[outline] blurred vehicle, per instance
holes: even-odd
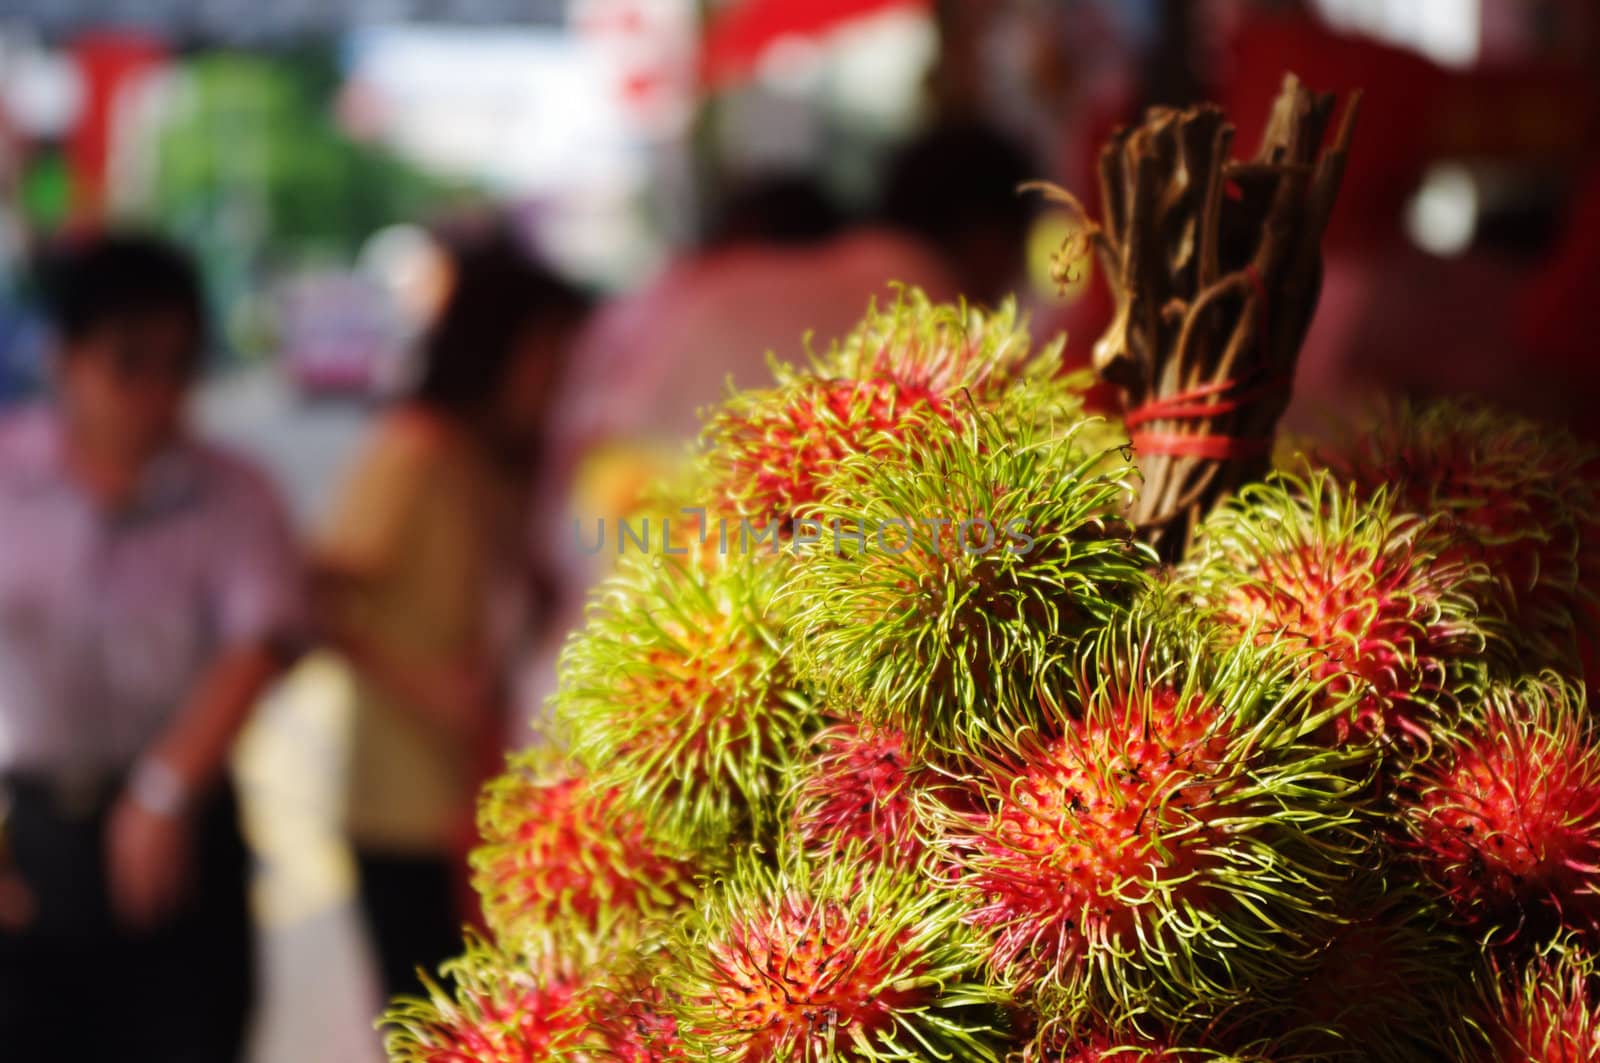
[[[381,286],[360,275],[337,270],[298,273],[282,282],[276,296],[281,358],[286,373],[297,389],[307,396],[339,395],[373,397],[388,393],[398,384],[403,369],[406,329],[389,295]]]

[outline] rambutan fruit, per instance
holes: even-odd
[[[928,767],[906,751],[904,735],[896,729],[861,723],[841,722],[831,725],[813,737],[810,755],[798,765],[792,792],[791,834],[812,856],[823,859],[844,850],[851,850],[857,859],[893,862],[908,868],[916,866],[925,852],[914,796],[935,779]]]
[[[1330,1063],[1420,1063],[1449,1058],[1461,1039],[1471,988],[1461,971],[1470,969],[1478,956],[1475,945],[1453,931],[1432,899],[1391,868],[1359,873],[1339,891],[1333,908],[1338,918],[1314,966],[1292,984],[1273,994],[1271,1000],[1255,1001],[1238,1008],[1244,1022],[1259,1024],[1269,1016],[1276,1056],[1293,1059],[1314,1059]]]
[[[1023,1063],[1267,1063],[1266,1057],[1243,1055],[1228,1051],[1175,1045],[1132,1035],[1117,1035],[1098,1033],[1062,1043],[1059,1047],[1029,1051],[1022,1056]]]
[[[946,1059],[995,1063],[1003,1039],[996,1020],[1004,995],[984,983],[979,972],[981,953],[950,894],[931,888],[923,877],[845,854],[822,864],[793,852],[775,865],[752,853],[744,856],[724,883],[704,895],[699,910],[681,924],[670,950],[677,963],[662,978],[677,1003],[677,1025],[691,1058],[758,1063],[868,1063]]]
[[[1594,626],[1600,582],[1600,452],[1557,427],[1525,419],[1471,400],[1444,400],[1385,410],[1373,426],[1315,452],[1314,458],[1365,493],[1386,490],[1401,508],[1426,516],[1443,515],[1427,550],[1445,557],[1457,556],[1484,563],[1497,579],[1500,602],[1513,620],[1512,633],[1527,667],[1577,664],[1579,633]]]
[[[583,1057],[584,1063],[679,1063],[690,1059],[677,1030],[677,1024],[667,994],[657,986],[645,960],[641,959],[630,971],[604,983],[591,994],[586,1013],[588,1022]]]
[[[1119,1020],[1091,1014],[1058,1014],[1045,1021],[1021,1050],[1012,1054],[1013,1063],[1268,1063],[1269,1042],[1219,1028],[1214,1022],[1200,1023],[1182,1030],[1144,1028],[1148,1023],[1131,1016]]]
[[[1492,688],[1472,721],[1444,743],[1430,763],[1420,769],[1403,802],[1411,849],[1421,873],[1447,897],[1457,918],[1476,929],[1510,937],[1528,931],[1540,938],[1562,927],[1593,935],[1600,926],[1600,752],[1590,727],[1582,691],[1552,672]]]
[[[1332,721],[1330,739],[1373,741],[1425,748],[1438,721],[1448,719],[1457,691],[1468,685],[1463,673],[1475,670],[1498,626],[1480,607],[1493,585],[1486,567],[1431,553],[1437,521],[1397,511],[1383,488],[1360,495],[1321,472],[1302,480],[1284,476],[1247,486],[1205,520],[1177,579],[1224,629],[1285,654],[1305,656],[1315,677],[1325,681],[1318,708],[1349,704],[1352,710]]]
[[[618,788],[597,788],[583,771],[546,752],[529,752],[514,758],[507,771],[488,785],[479,802],[478,820],[480,842],[469,857],[486,922],[500,943],[509,944],[560,931],[583,935],[639,932],[668,916],[694,894],[693,864],[648,828],[640,815],[623,803]]]
[[[737,393],[709,417],[703,440],[723,493],[743,516],[784,525],[827,495],[826,475],[848,455],[872,452],[885,443],[921,437],[932,423],[958,424],[972,407],[989,408],[1016,383],[1051,381],[1060,366],[1060,342],[1035,350],[1012,302],[991,314],[965,305],[934,305],[919,291],[907,288],[887,311],[871,307],[858,328],[805,370],[775,364],[775,387]],[[1058,395],[1069,398],[1073,389],[1065,386]]]
[[[1481,1048],[1475,1057],[1485,1063],[1591,1063],[1600,1058],[1600,976],[1594,956],[1569,940],[1554,941],[1519,972],[1504,973],[1494,979],[1487,996],[1486,1048]]]
[[[867,721],[902,730],[912,752],[957,751],[982,734],[1003,734],[1036,718],[1078,640],[1119,613],[1145,581],[1143,566],[1154,557],[1119,516],[1131,489],[1126,464],[1109,471],[1096,468],[1106,455],[1086,452],[1078,445],[1079,423],[1058,436],[1022,420],[980,413],[959,429],[932,429],[917,443],[903,441],[841,462],[834,475],[851,481],[850,489],[809,511],[819,535],[798,554],[783,597],[794,604],[793,628],[804,673],[835,703],[855,705]]]
[[[570,740],[570,750],[598,788],[616,788],[653,828],[685,847],[719,847],[735,833],[748,838],[773,827],[787,772],[816,722],[809,701],[792,676],[784,651],[783,627],[773,605],[779,578],[777,568],[742,555],[727,555],[710,572],[684,566],[669,558],[628,556],[592,603],[585,629],[573,637],[563,654],[554,705],[557,721]]]
[[[1054,721],[976,754],[977,768],[958,784],[977,792],[979,812],[960,814],[926,802],[937,844],[962,872],[958,886],[970,899],[969,922],[988,934],[990,968],[996,981],[1018,991],[1050,991],[1064,1008],[1091,1007],[1110,1014],[1143,1012],[1159,1022],[1184,1023],[1304,974],[1327,939],[1333,890],[1364,860],[1371,845],[1360,828],[1371,753],[1316,744],[1305,731],[1307,689],[1295,682],[1292,668],[1248,643],[1220,649],[1202,633],[1136,616],[1102,632],[1085,653]]]
[[[575,968],[552,952],[527,955],[500,950],[470,938],[465,953],[443,967],[447,988],[428,980],[429,998],[396,1000],[381,1021],[390,1063],[535,1063],[568,1061],[581,1042],[586,1024],[583,1001],[588,986]]]

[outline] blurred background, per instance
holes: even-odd
[[[1600,8],[1588,0],[294,0],[0,0],[0,403],[19,404],[50,389],[50,344],[31,263],[57,235],[118,222],[159,230],[197,255],[218,329],[193,410],[200,428],[269,469],[308,541],[323,523],[371,421],[417,377],[416,345],[451,288],[451,246],[480,232],[511,233],[529,255],[594,299],[553,411],[528,550],[550,572],[544,623],[518,650],[517,716],[508,740],[521,745],[550,684],[553,656],[598,561],[573,554],[566,515],[618,513],[694,432],[694,410],[721,395],[726,379],[759,384],[768,349],[788,359],[843,332],[891,279],[988,302],[1015,294],[1044,338],[1065,329],[1070,360],[1085,361],[1109,305],[1093,270],[1063,293],[1050,281],[1050,260],[1073,221],[1014,188],[1030,176],[1072,187],[1093,207],[1096,151],[1107,135],[1149,105],[1215,100],[1229,111],[1249,152],[1285,70],[1320,90],[1365,89],[1365,108],[1327,248],[1323,299],[1302,362],[1290,424],[1307,430],[1372,390],[1480,393],[1600,439],[1600,100]],[[348,676],[333,656],[307,658],[278,686],[243,737],[237,761],[252,848],[263,982],[252,1042],[258,1063],[376,1060],[377,981],[352,896],[353,869],[337,820],[349,729]]]

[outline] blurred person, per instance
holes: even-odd
[[[530,531],[552,400],[561,379],[572,333],[587,309],[581,293],[527,260],[508,237],[481,241],[455,255],[449,293],[423,344],[423,370],[410,396],[382,417],[352,470],[318,549],[316,568],[321,623],[352,672],[353,718],[346,789],[345,827],[357,861],[361,900],[387,995],[419,990],[416,969],[432,970],[461,949],[460,864],[470,840],[477,788],[500,755],[510,699],[508,673],[518,642],[530,633],[549,584],[530,554]]]
[[[730,384],[741,389],[769,384],[768,354],[792,363],[803,362],[809,346],[819,352],[854,328],[872,300],[890,302],[897,282],[921,286],[935,299],[954,297],[957,289],[947,268],[932,251],[904,235],[881,226],[849,224],[812,177],[802,174],[775,173],[755,176],[734,187],[703,245],[680,256],[650,283],[606,306],[585,331],[577,364],[583,369],[566,422],[571,436],[584,444],[632,447],[638,460],[649,464],[652,455],[673,454],[698,432],[700,411],[724,398]]]
[[[978,121],[959,121],[936,126],[903,146],[891,161],[881,194],[880,216],[887,225],[928,247],[951,273],[959,293],[972,301],[991,306],[1017,291],[1023,278],[1027,237],[1039,196],[1022,192],[1020,186],[1042,174],[1023,149],[1002,132]]]
[[[299,567],[281,503],[257,470],[195,438],[185,427],[184,406],[209,334],[200,283],[189,257],[172,245],[138,234],[80,237],[51,258],[44,288],[55,337],[53,400],[0,419],[0,742],[0,1052],[6,1059],[222,1063],[239,1058],[252,995],[252,934],[247,899],[248,862],[228,773],[229,749],[256,701],[293,653],[303,616]]]

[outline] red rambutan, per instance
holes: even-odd
[[[1194,1057],[1173,1050],[1163,1043],[1142,1038],[1116,1037],[1102,1032],[1075,1039],[1049,1051],[1041,1051],[1028,1056],[1029,1063],[1110,1063],[1178,1063]]]
[[[1569,941],[1556,941],[1546,948],[1519,975],[1497,977],[1489,994],[1487,1036],[1490,1047],[1478,1055],[1486,1063],[1591,1063],[1600,1058],[1600,979],[1594,958]]]
[[[744,859],[721,888],[707,894],[697,915],[685,922],[671,948],[677,965],[667,982],[677,1003],[678,1028],[692,1058],[737,1060],[741,1063],[868,1063],[953,1059],[994,1062],[998,1059],[995,1005],[1004,998],[979,978],[980,950],[964,928],[951,898],[916,876],[885,865],[866,865],[849,853],[822,865],[795,854],[774,868],[757,857]]]
[[[1203,1028],[1178,1035],[1163,1032],[1159,1037],[1143,1032],[1132,1022],[1116,1023],[1080,1018],[1063,1023],[1050,1023],[1014,1057],[1017,1063],[1266,1063],[1268,1057],[1260,1054],[1261,1047],[1254,1043],[1241,1051],[1195,1046],[1213,1044],[1212,1031]]]
[[[1401,508],[1426,516],[1442,515],[1429,548],[1443,557],[1459,557],[1484,563],[1498,581],[1498,599],[1515,621],[1512,633],[1529,666],[1577,663],[1577,634],[1597,620],[1596,595],[1600,593],[1600,453],[1562,430],[1466,400],[1445,400],[1387,411],[1376,426],[1316,452],[1315,458],[1363,492],[1387,491]]]
[[[1340,890],[1334,906],[1338,919],[1313,968],[1291,986],[1267,999],[1238,1008],[1239,1021],[1272,1028],[1275,1053],[1289,1059],[1313,1059],[1329,1063],[1418,1063],[1450,1057],[1460,1041],[1469,991],[1460,974],[1476,960],[1475,945],[1450,929],[1433,898],[1387,868],[1360,873]]]
[[[429,982],[430,999],[404,999],[395,1002],[384,1016],[385,1045],[391,1063],[554,1063],[571,1059],[570,1051],[580,1044],[587,1021],[582,1004],[587,986],[570,966],[548,953],[538,957],[500,951],[470,939],[466,953],[444,966],[448,989]]]
[[[969,921],[988,933],[991,967],[997,980],[1020,990],[1051,989],[1073,999],[1177,1022],[1303,972],[1326,938],[1330,892],[1368,846],[1357,828],[1362,755],[1306,743],[1300,734],[1305,690],[1291,685],[1287,671],[1248,644],[1219,652],[1202,636],[1153,629],[1138,619],[1111,629],[1083,659],[1077,685],[1053,729],[1020,734],[1011,745],[982,754],[983,769],[970,781],[981,797],[980,813],[943,812],[930,802],[928,816],[943,828],[937,838],[973,900]]]
[[[813,740],[811,756],[800,764],[794,788],[791,830],[805,850],[820,858],[850,848],[859,859],[892,862],[908,867],[916,866],[925,851],[914,796],[931,781],[930,771],[906,751],[904,735],[896,729],[860,723],[838,723],[820,732]]]
[[[1323,687],[1318,710],[1352,706],[1331,722],[1331,739],[1404,740],[1414,748],[1428,745],[1435,725],[1463,684],[1458,676],[1476,666],[1496,625],[1480,616],[1492,579],[1482,566],[1435,556],[1427,550],[1432,524],[1423,518],[1395,511],[1383,489],[1361,497],[1320,473],[1303,481],[1281,476],[1266,483],[1248,485],[1204,522],[1193,550],[1179,577],[1226,628],[1286,655],[1304,655]]]
[[[638,813],[622,803],[619,789],[594,787],[587,777],[548,755],[526,754],[514,760],[507,772],[490,784],[480,802],[478,820],[481,842],[470,856],[474,881],[488,925],[503,945],[559,929],[583,935],[642,926],[671,912],[693,894],[692,866],[647,829]]]
[[[991,315],[962,305],[934,305],[920,292],[910,288],[887,312],[871,308],[858,328],[806,371],[776,365],[777,384],[772,390],[739,392],[711,417],[707,427],[708,458],[729,497],[743,516],[785,523],[823,497],[825,477],[846,455],[872,451],[879,443],[920,433],[930,418],[955,425],[971,405],[990,406],[1019,381],[1050,379],[1060,364],[1060,343],[1035,351],[1011,303]]]
[[[1582,692],[1551,672],[1516,685],[1491,688],[1475,721],[1443,745],[1435,760],[1419,771],[1404,813],[1411,833],[1411,849],[1423,874],[1444,892],[1457,916],[1472,927],[1514,934],[1527,928],[1539,936],[1562,926],[1592,934],[1600,924],[1600,749],[1590,732]]]
[[[589,1022],[584,1063],[680,1063],[690,1058],[677,1032],[677,1024],[667,997],[641,965],[633,972],[594,992],[587,1011]]]

